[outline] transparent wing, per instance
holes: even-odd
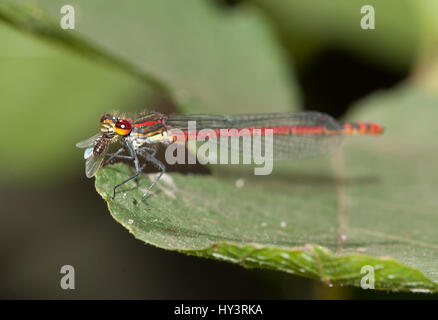
[[[83,141],[77,143],[76,146],[76,147],[81,148],[87,148],[91,146],[94,146],[95,141],[102,135],[100,133],[90,137],[90,138]]]
[[[91,154],[86,160],[85,169],[86,176],[91,179],[96,173],[102,165],[103,162],[105,157],[106,151],[95,157]]]
[[[218,115],[195,114],[169,115],[166,123],[170,128],[169,133],[173,135],[172,128],[182,130],[187,137],[187,139],[191,139],[188,124],[189,121],[196,121],[196,132],[203,129],[212,129],[216,131],[219,129],[237,129],[240,134],[242,129],[248,129],[252,137],[257,135],[252,133],[254,129],[273,129],[272,144],[267,145],[264,137],[257,137],[260,139],[253,139],[255,143],[245,144],[243,137],[229,137],[238,143],[229,143],[225,148],[234,152],[240,153],[241,155],[246,154],[258,153],[272,150],[274,160],[282,160],[304,158],[327,153],[338,146],[341,142],[343,138],[343,126],[330,116],[322,113],[311,111],[306,112],[239,115],[230,115],[226,116]],[[221,144],[219,149],[224,148]]]

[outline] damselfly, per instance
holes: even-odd
[[[131,118],[117,115],[105,114],[100,121],[100,133],[82,142],[77,143],[77,147],[86,148],[84,155],[86,162],[86,176],[92,178],[104,162],[106,155],[109,161],[116,158],[133,160],[136,171],[134,175],[114,186],[112,198],[114,198],[118,187],[138,177],[148,163],[152,163],[161,171],[143,195],[143,201],[167,169],[164,164],[155,157],[158,145],[168,145],[179,142],[198,141],[204,141],[206,136],[199,134],[208,128],[212,134],[208,138],[239,138],[244,136],[255,137],[273,136],[271,147],[274,160],[283,160],[308,157],[326,153],[338,146],[345,135],[366,134],[378,135],[382,133],[382,128],[379,124],[361,122],[341,124],[329,115],[313,111],[295,113],[280,113],[233,115],[179,114],[167,115],[156,112],[152,112],[136,116]],[[244,155],[251,151],[239,144],[227,143],[226,147],[233,151],[237,148],[239,153]],[[116,143],[120,143],[122,147],[113,153],[108,152],[109,147]],[[196,128],[192,130],[191,123],[195,123]],[[259,148],[264,147],[262,142]]]

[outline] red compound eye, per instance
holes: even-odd
[[[129,134],[131,132],[132,126],[130,122],[126,120],[120,120],[116,122],[115,127],[115,132],[120,135],[125,136]]]
[[[110,114],[105,114],[101,117],[100,122],[101,123],[105,122],[103,121],[105,120],[112,117],[111,116]]]

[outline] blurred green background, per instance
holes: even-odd
[[[390,90],[402,83],[414,83],[435,94],[438,86],[436,1],[407,0],[368,1],[279,0],[207,0],[201,1],[137,1],[121,6],[114,1],[5,1],[0,7],[0,102],[3,128],[5,132],[0,159],[0,197],[2,206],[0,220],[0,298],[156,298],[406,298],[423,297],[418,295],[378,293],[349,288],[329,288],[319,282],[269,271],[247,270],[235,265],[201,259],[155,248],[136,240],[110,217],[104,202],[95,191],[93,181],[85,178],[82,151],[74,147],[75,143],[95,134],[101,114],[112,110],[135,111],[147,109],[168,112],[236,113],[309,109],[323,111],[340,118],[348,114],[352,106],[366,96],[383,89]],[[77,290],[64,291],[59,287],[60,267],[67,263],[76,268]],[[60,9],[66,3],[76,8],[76,30],[59,29]],[[376,30],[362,30],[360,8],[365,4],[374,6],[376,14]],[[78,33],[79,43],[70,41],[73,33]]]

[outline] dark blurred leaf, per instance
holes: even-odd
[[[81,51],[104,56],[117,63],[125,70],[145,79],[151,84],[168,92],[185,112],[201,112],[262,111],[266,110],[287,111],[297,104],[291,70],[287,65],[273,34],[261,15],[250,7],[246,7],[231,14],[227,14],[209,2],[200,0],[174,1],[170,0],[156,1],[130,1],[129,5],[119,1],[100,0],[96,1],[78,0],[69,2],[76,10],[76,30],[62,30],[58,24],[61,18],[60,9],[65,3],[61,1],[27,0],[10,0],[0,6],[0,17],[20,27],[61,41]]]

